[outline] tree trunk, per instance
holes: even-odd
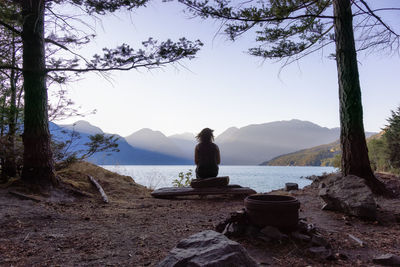
[[[23,71],[25,95],[23,144],[24,146],[22,178],[25,182],[43,187],[47,187],[57,183],[54,171],[54,166],[50,142],[50,135],[48,125],[47,90],[46,85],[45,57],[44,34],[44,0],[31,0],[29,1],[21,1],[23,20],[23,30],[22,34],[23,46]]]
[[[8,125],[9,127],[7,135],[6,156],[4,163],[4,167],[3,172],[5,176],[11,177],[15,177],[17,173],[16,158],[15,146],[16,126],[17,111],[16,107],[17,85],[17,75],[16,71],[12,68],[10,76],[10,107],[8,115]],[[12,66],[16,66],[16,54],[14,33],[12,33],[13,36],[12,41],[11,62]]]
[[[1,143],[1,139],[3,139],[4,131],[4,125],[5,105],[5,96],[1,96],[3,97],[0,97],[1,103],[0,116],[0,151],[5,151],[4,143],[2,141]],[[0,177],[0,183],[6,182],[7,180],[3,170],[4,168],[4,158],[3,153],[0,153],[0,165],[1,167],[0,172],[1,170]],[[0,86],[0,90],[4,88],[3,87],[1,83]]]
[[[363,122],[363,114],[361,98],[361,92],[359,80],[359,76],[352,21],[351,0],[333,0],[334,15],[335,17],[334,25],[335,29],[336,57],[338,75],[340,110],[340,115],[341,133],[340,138],[342,153],[341,167],[343,176],[352,174],[366,179],[368,185],[376,194],[383,194],[387,193],[385,186],[374,175],[371,169],[365,137]]]

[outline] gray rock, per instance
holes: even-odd
[[[347,175],[349,176],[341,177],[336,176],[328,177],[325,181],[326,187],[319,190],[319,195],[326,204],[323,209],[345,212],[343,213],[366,219],[375,220],[377,215],[377,206],[373,196],[372,192],[366,184],[365,179],[352,175]]]
[[[223,234],[228,237],[236,237],[240,236],[244,234],[246,230],[246,226],[247,225],[236,222],[235,222],[228,224],[225,229],[222,233]]]
[[[322,246],[318,246],[320,247],[312,247],[308,249],[309,253],[314,257],[324,259],[330,259],[333,257],[332,250],[330,249],[328,249]]]
[[[286,239],[288,239],[288,236],[280,232],[280,231],[278,228],[270,226],[264,226],[266,227],[262,228],[260,232],[272,240],[279,241]]]
[[[331,247],[331,246],[327,240],[323,237],[319,235],[314,234],[311,239],[311,243],[318,246],[322,246],[327,248]]]
[[[315,181],[319,179],[319,177],[315,175],[311,175],[311,176],[304,177],[307,179],[312,180],[310,181]]]
[[[260,229],[257,227],[251,224],[247,225],[245,232],[245,235],[251,238],[257,238],[260,234]]]
[[[303,233],[311,234],[315,232],[316,230],[315,225],[306,221],[302,219],[300,219],[298,223],[298,228],[297,226],[298,231],[302,232]]]
[[[374,263],[387,266],[400,266],[400,256],[395,255],[391,254],[386,254],[379,256],[373,259],[373,263]]]
[[[210,230],[205,230],[207,231],[200,232],[180,241],[175,248],[172,249],[165,259],[158,264],[159,267],[168,267],[199,266],[210,267],[247,266],[252,267],[258,266],[256,262],[250,257],[245,249],[238,243],[229,239],[220,233]]]
[[[309,242],[311,239],[311,237],[307,235],[301,233],[297,231],[296,232],[292,232],[291,235],[292,238],[303,242]]]
[[[285,183],[285,191],[298,190],[298,184],[296,183]]]

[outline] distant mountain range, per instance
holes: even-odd
[[[182,165],[192,164],[192,160],[167,154],[160,152],[133,146],[129,144],[125,138],[120,136],[116,135],[120,139],[117,141],[120,152],[112,152],[108,153],[104,152],[96,153],[87,160],[91,162],[100,165]],[[89,136],[98,133],[104,133],[101,129],[92,125],[85,121],[79,121],[72,125],[57,125],[53,123],[50,123],[50,130],[55,139],[63,141],[71,139],[71,133],[75,132],[79,134],[80,138],[74,141],[72,149],[74,151],[80,150],[85,148],[84,144],[90,141]]]
[[[281,155],[304,149],[334,142],[339,138],[339,128],[328,129],[307,121],[292,120],[250,125],[241,128],[231,127],[215,138],[215,142],[220,146],[222,164],[229,165],[256,165]],[[88,160],[98,164],[121,164],[125,165],[146,164],[154,165],[181,164],[193,164],[194,148],[196,144],[195,136],[192,132],[167,136],[160,132],[145,128],[133,133],[126,137],[120,137],[118,142],[120,153],[113,152],[108,157],[106,153],[98,153]],[[61,125],[51,124],[51,133],[59,139],[66,140],[73,129],[81,135],[77,148],[82,147],[84,143],[89,142],[89,134],[104,133],[101,129],[85,121],[79,121],[72,125]]]

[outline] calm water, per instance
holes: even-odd
[[[320,175],[325,172],[327,173],[334,172],[336,169],[332,167],[305,167],[263,166],[225,166],[220,166],[219,176],[230,176],[230,184],[238,184],[242,186],[250,187],[258,192],[267,192],[284,187],[286,182],[291,182],[298,183],[300,188],[308,185],[312,182],[304,177],[314,175]],[[103,167],[111,171],[130,176],[138,183],[153,189],[172,186],[172,181],[178,178],[179,172],[186,172],[190,169],[194,170],[196,166],[184,165],[104,165]]]

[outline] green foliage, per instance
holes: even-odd
[[[118,146],[117,142],[119,138],[114,135],[105,136],[105,134],[97,134],[89,136],[90,140],[90,142],[84,144],[87,148],[86,153],[82,155],[81,160],[82,158],[82,160],[91,156],[96,153],[105,151],[108,152],[119,152]]]
[[[368,147],[368,152],[371,165],[371,168],[375,171],[389,171],[391,167],[390,168],[389,157],[389,152],[387,144],[387,141],[385,137],[381,136],[381,137],[376,139],[372,139],[367,143]]]
[[[332,9],[333,0],[277,0],[255,1],[195,0],[177,0],[188,7],[189,12],[204,19],[210,18],[222,21],[225,32],[232,41],[236,40],[246,33],[252,33],[258,45],[249,49],[249,54],[269,59],[287,59],[286,64],[293,62],[334,42],[334,33]],[[390,28],[371,12],[364,12],[370,8],[364,1],[351,1],[356,3],[352,5],[353,14],[357,14],[357,22],[356,33],[359,33],[356,39],[360,50],[367,50],[379,46],[393,50],[391,43],[397,42],[399,38],[397,34],[392,32]]]
[[[341,167],[341,154],[336,154],[334,158],[332,164],[333,167],[338,168],[340,169]]]
[[[53,155],[56,162],[61,166],[67,166],[72,163],[84,160],[99,152],[119,152],[117,140],[120,139],[114,135],[97,134],[89,136],[90,141],[84,144],[86,149],[77,150],[73,148],[77,145],[77,141],[81,138],[79,133],[72,131],[69,135],[69,139],[65,141],[58,141],[53,138],[52,141],[52,145]],[[68,132],[64,131],[63,133],[65,134]]]
[[[189,186],[191,182],[193,179],[193,173],[191,169],[189,169],[186,173],[182,172],[181,171],[178,175],[179,178],[174,180],[172,183],[174,187],[182,187]]]
[[[391,167],[395,169],[400,169],[400,107],[398,107],[396,111],[391,111],[391,117],[387,120],[389,124],[383,136],[386,140],[387,144],[388,155],[388,159]]]
[[[261,165],[278,166],[333,166],[333,159],[335,155],[340,153],[340,149],[338,141],[333,143],[319,146],[308,149],[301,150],[296,152],[283,155],[275,158],[267,162]]]

